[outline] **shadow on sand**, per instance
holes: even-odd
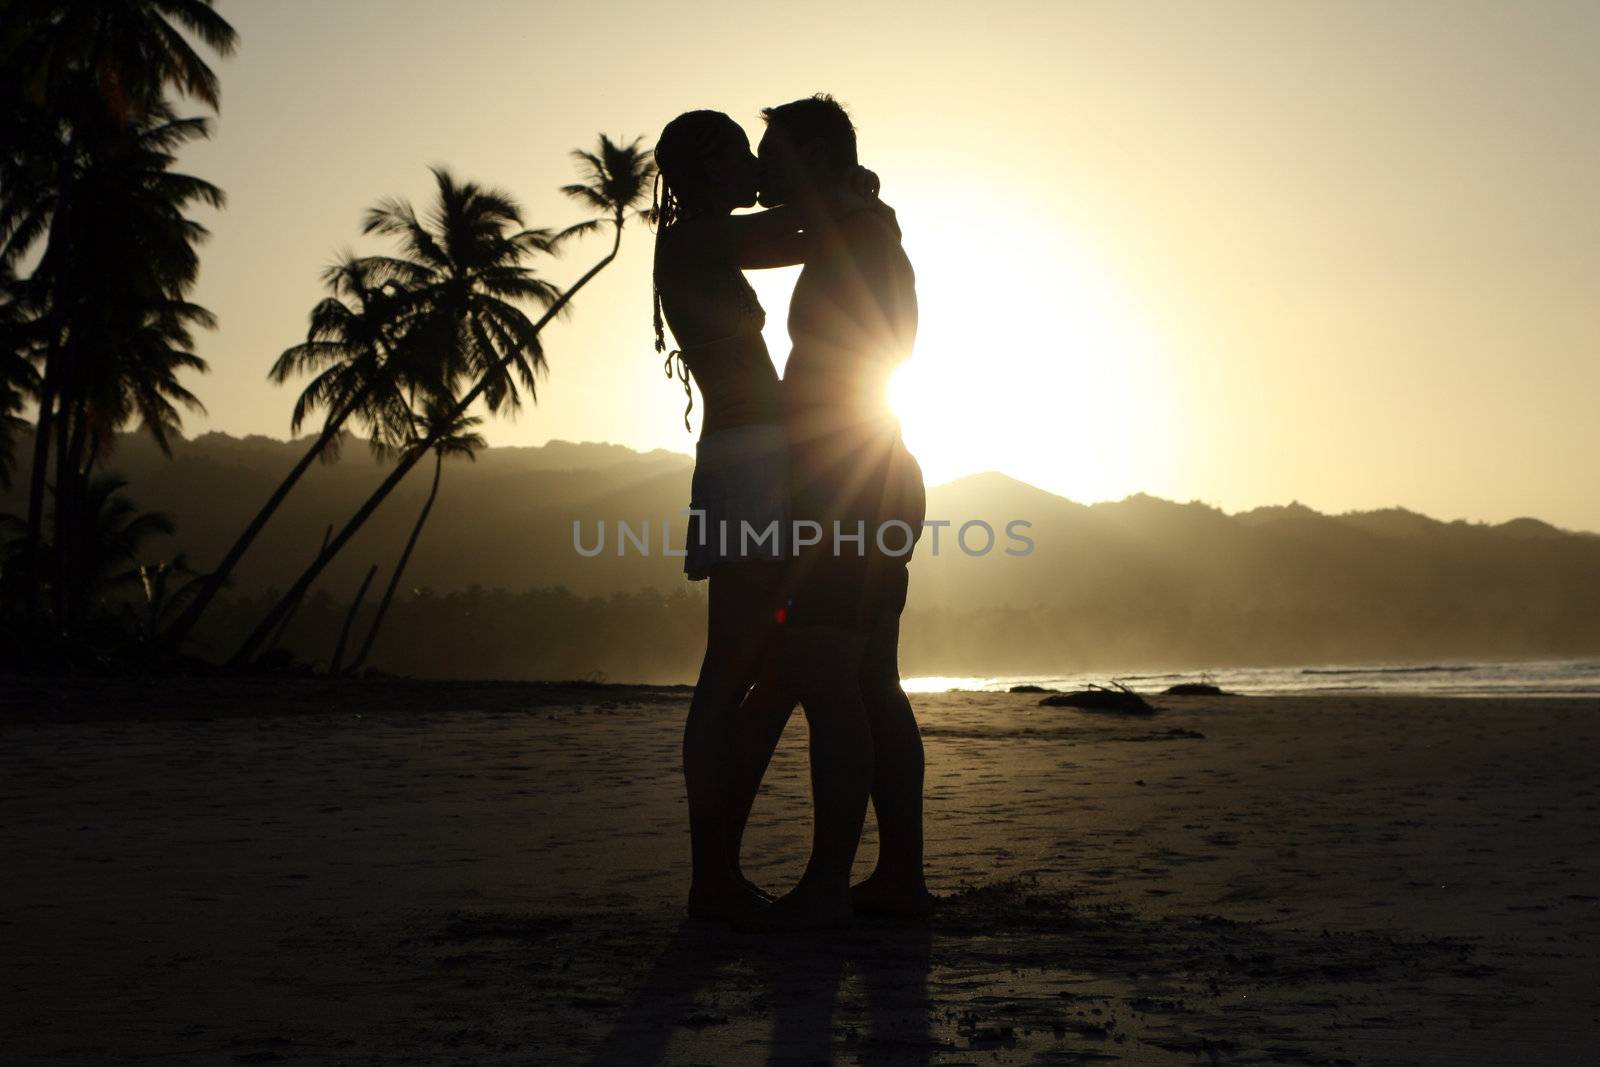
[[[460,915],[439,940],[453,952],[466,947],[478,977],[502,984],[503,1002],[521,1021],[496,1020],[520,1050],[559,1049],[568,1061],[595,1064],[926,1064],[1023,1057],[1027,1062],[1078,1063],[1151,1055],[1201,1061],[1264,1056],[1278,1062],[1388,1062],[1407,1040],[1458,1033],[1487,1008],[1471,992],[1487,970],[1471,943],[1449,939],[1400,939],[1384,933],[1292,930],[1204,915],[1150,917],[1106,908],[1084,909],[1024,877],[966,889],[947,898],[931,925],[865,925],[835,935],[753,936],[659,914],[582,913],[563,916]]]
[[[931,1063],[935,1046],[930,1028],[928,982],[932,934],[928,927],[859,929],[848,933],[777,938],[743,936],[708,924],[688,923],[680,927],[618,1015],[589,1062],[594,1065],[624,1063],[644,1065],[675,1062],[674,1040],[688,1031],[706,1040],[687,1043],[719,1046],[726,1059],[775,1065],[829,1063],[838,1047],[898,1063]]]

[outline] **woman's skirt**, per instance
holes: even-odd
[[[754,560],[781,561],[788,547],[788,454],[786,433],[779,423],[762,423],[719,431],[701,438],[696,448],[696,465],[693,473],[684,572],[690,580],[704,580],[719,564]]]

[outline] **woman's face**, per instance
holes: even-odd
[[[737,127],[729,130],[728,135],[709,148],[705,160],[705,173],[716,188],[719,198],[736,207],[751,207],[757,202],[758,188],[757,180],[759,171],[758,162],[751,150],[747,136]]]

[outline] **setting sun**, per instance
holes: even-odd
[[[915,355],[895,374],[890,392],[906,441],[933,483],[984,470],[1001,470],[1077,500],[1108,499],[1166,482],[1171,420],[1166,354],[1159,345],[1150,312],[1073,233],[1030,225],[1022,213],[995,210],[981,225],[988,236],[981,261],[957,253],[959,233],[933,211],[904,209],[907,249],[917,265],[920,325]],[[914,190],[906,202],[918,207]]]
[[[1072,231],[1034,225],[1021,210],[986,204],[976,228],[985,234],[980,256],[961,242],[971,239],[972,219],[955,225],[940,205],[977,198],[973,189],[915,181],[884,194],[896,209],[916,272],[919,322],[914,354],[891,379],[891,402],[907,442],[931,485],[993,469],[1077,500],[1092,501],[1169,489],[1176,479],[1172,442],[1180,424],[1171,380],[1178,368],[1163,341],[1155,311],[1130,290],[1098,251]],[[787,308],[797,269],[752,272],[749,277],[768,313],[764,335],[780,372],[788,353]]]

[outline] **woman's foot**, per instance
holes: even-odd
[[[864,915],[915,918],[927,917],[934,909],[937,899],[929,892],[921,876],[897,878],[875,873],[851,889],[851,899],[855,911]]]
[[[769,906],[771,900],[741,882],[714,889],[697,886],[691,886],[687,909],[689,916],[694,919],[726,921],[737,925],[757,920]]]
[[[738,877],[745,889],[759,897],[769,904],[775,901],[777,897],[748,878],[741,873]]]
[[[821,931],[846,928],[853,924],[854,913],[848,892],[827,892],[801,885],[766,907],[757,919],[738,926],[741,930],[776,933]]]

